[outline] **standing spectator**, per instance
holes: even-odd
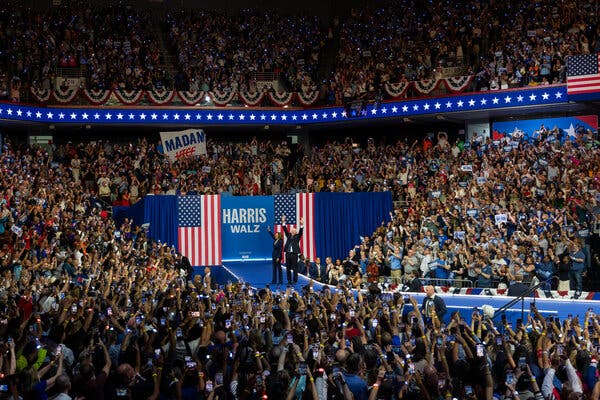
[[[570,284],[570,273],[572,261],[568,253],[563,253],[560,257],[559,261],[556,268],[558,272],[559,281],[557,289],[559,291],[568,291],[571,289]]]
[[[529,286],[527,284],[523,283],[523,275],[518,273],[515,277],[515,281],[508,287],[507,295],[510,296],[515,297],[519,297],[523,295],[529,290]]]
[[[571,251],[569,255],[572,262],[571,267],[569,274],[570,285],[572,289],[576,291],[576,295],[582,293],[583,277],[586,273],[585,268],[585,255],[578,243],[574,242],[571,245]]]
[[[447,311],[445,301],[441,297],[436,295],[434,286],[428,284],[425,288],[425,296],[423,300],[422,306],[423,312],[425,317],[430,317],[432,313],[435,313],[441,322]]]

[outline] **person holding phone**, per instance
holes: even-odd
[[[38,370],[32,365],[21,372],[21,382],[23,385],[24,398],[34,400],[47,400],[48,396],[47,391],[55,385],[56,381],[63,373],[63,358],[62,353],[57,355],[55,360],[53,360],[44,367]],[[45,374],[49,372],[53,366],[57,363],[57,368],[55,374],[51,377],[47,379],[42,379]]]

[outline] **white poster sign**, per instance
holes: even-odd
[[[182,131],[160,132],[164,155],[168,157],[171,161],[201,155],[206,155],[206,139],[205,134],[202,129],[189,129]]]

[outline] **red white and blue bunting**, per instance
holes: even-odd
[[[289,125],[337,122],[352,120],[345,107],[339,106],[328,107],[284,108],[278,109],[234,107],[218,110],[211,107],[192,107],[183,105],[170,107],[164,107],[159,110],[155,107],[129,107],[125,109],[121,104],[114,104],[100,108],[93,105],[73,107],[46,104],[38,106],[16,103],[0,103],[0,116],[5,120],[21,122],[111,124],[135,124],[144,125],[158,123],[165,124],[186,122],[211,125],[243,125],[274,124]],[[412,98],[395,101],[385,101],[379,104],[366,104],[366,109],[361,119],[375,120],[381,118],[404,118],[414,116],[482,110],[496,110],[517,107],[546,106],[558,104],[566,104],[574,99],[567,93],[566,84],[519,88],[508,90],[476,92],[449,96]],[[287,99],[289,94],[280,100],[283,105]],[[74,93],[65,93],[69,98]],[[48,94],[37,93],[41,97]],[[600,93],[594,99],[600,99]]]
[[[209,94],[214,104],[218,106],[224,106],[231,102],[236,93],[237,92],[231,91],[223,91],[215,90],[210,92],[209,93]]]
[[[459,76],[457,77],[445,78],[444,81],[446,87],[450,92],[454,93],[458,93],[462,92],[470,85],[473,80],[474,76]]]
[[[420,94],[428,94],[430,93],[437,88],[440,81],[441,80],[435,79],[430,79],[428,80],[424,80],[412,82],[414,87]]]
[[[101,105],[107,102],[113,92],[109,90],[93,90],[83,89],[83,93],[88,102],[94,105]]]
[[[76,88],[69,87],[64,90],[60,88],[55,88],[53,95],[54,99],[59,103],[63,104],[67,104],[71,102],[77,95],[80,89]]]
[[[47,102],[50,98],[52,91],[49,89],[42,89],[31,87],[31,92],[33,96],[37,102],[43,103]]]
[[[120,89],[114,91],[115,96],[119,101],[125,105],[134,105],[138,103],[142,98],[145,92],[141,90],[118,90]]]
[[[399,98],[404,96],[406,92],[410,85],[410,82],[389,83],[389,82],[385,84],[385,89],[387,94],[393,98]]]
[[[170,103],[176,95],[176,91],[170,91],[163,89],[156,89],[154,90],[150,90],[146,92],[149,99],[153,104],[158,105],[165,105]]]
[[[181,91],[177,92],[180,99],[183,103],[189,106],[194,106],[201,102],[205,96],[205,92],[203,91]]]
[[[240,99],[245,105],[250,106],[257,106],[262,101],[264,96],[264,92],[247,92],[243,91],[238,93]]]
[[[289,105],[293,98],[293,92],[287,92],[279,93],[275,91],[273,91],[268,93],[270,99],[275,105],[280,106],[284,106]]]
[[[318,99],[319,93],[319,91],[315,90],[311,92],[305,92],[301,91],[297,93],[297,97],[299,102],[304,106],[310,106],[314,104],[315,104]]]

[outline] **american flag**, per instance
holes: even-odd
[[[588,54],[584,55],[578,55],[570,56],[567,60],[567,94],[582,94],[596,92],[600,91],[600,54]]]
[[[179,251],[190,260],[191,266],[206,266],[221,265],[221,228],[220,209],[221,207],[219,195],[202,195],[200,196],[184,196],[178,197],[177,203],[178,225],[178,237]]]
[[[281,225],[281,217],[286,216],[286,226],[289,232],[293,228],[300,229],[299,222],[302,217],[304,220],[304,227],[301,242],[301,253],[312,261],[316,258],[315,234],[314,217],[314,193],[299,193],[297,194],[282,194],[274,196],[274,206],[275,232],[283,232],[283,225]],[[284,247],[286,238],[284,233]]]

